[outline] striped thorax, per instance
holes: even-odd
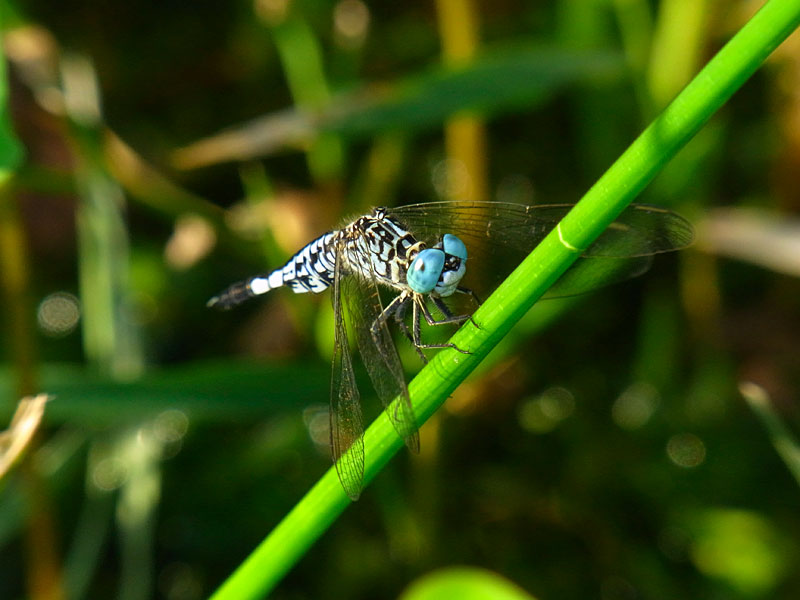
[[[384,208],[376,208],[371,215],[361,217],[340,232],[344,264],[348,273],[365,278],[375,277],[378,283],[400,290],[407,289],[406,274],[410,260],[414,257],[422,245],[403,226],[387,216]]]

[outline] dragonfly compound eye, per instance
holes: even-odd
[[[430,248],[420,251],[412,262],[407,273],[407,281],[412,290],[418,293],[429,293],[436,285],[442,273],[445,260],[445,251]]]
[[[467,260],[467,249],[464,243],[457,236],[450,234],[444,234],[442,242],[443,249],[445,253],[459,258],[463,260]]]

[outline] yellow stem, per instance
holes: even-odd
[[[452,199],[467,201],[488,199],[487,139],[483,119],[479,116],[468,113],[461,113],[450,118],[445,126],[446,149],[448,160],[448,173],[447,196]],[[471,60],[479,47],[478,16],[474,0],[437,0],[437,6],[440,36],[442,41],[443,62],[447,65],[457,68]]]

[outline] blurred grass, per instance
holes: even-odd
[[[21,409],[27,401],[25,397],[33,395],[38,388],[38,367],[30,307],[31,265],[16,190],[12,185],[13,179],[24,158],[22,148],[10,121],[10,96],[4,55],[0,60],[0,286],[6,307],[5,330],[10,338],[7,347],[14,369],[14,382],[0,406]],[[62,577],[61,554],[56,545],[55,523],[50,496],[43,483],[43,477],[32,465],[30,458],[24,453],[32,453],[38,445],[39,436],[35,430],[40,421],[27,419],[26,447],[15,450],[23,458],[19,462],[20,483],[27,498],[26,511],[21,516],[24,521],[23,537],[28,551],[28,560],[24,570],[28,595],[35,600],[59,600],[62,596]],[[0,13],[3,25],[11,15],[6,6],[1,6]],[[0,44],[5,40],[0,31]],[[8,474],[4,469],[1,480]]]
[[[72,130],[71,138],[76,161],[75,178],[80,200],[76,212],[76,224],[80,294],[83,302],[82,335],[85,356],[89,364],[100,371],[121,378],[131,378],[142,374],[143,358],[134,321],[130,316],[129,277],[130,254],[128,234],[123,215],[125,208],[122,187],[108,174],[103,161],[103,125],[97,77],[93,66],[87,58],[78,56],[65,56],[60,64],[64,90],[64,103]]]
[[[399,597],[403,600],[431,600],[447,597],[457,597],[465,600],[485,598],[492,598],[496,600],[531,600],[533,597],[491,572],[485,572],[475,568],[453,568],[433,573],[414,583]]]
[[[445,151],[449,161],[447,168],[446,197],[452,200],[472,201],[477,200],[484,201],[489,199],[487,138],[485,124],[480,110],[473,112],[468,110],[451,115],[444,125]],[[445,66],[455,70],[465,66],[469,68],[479,51],[479,23],[480,17],[477,5],[473,0],[438,0],[437,5],[439,31],[442,42],[442,61]]]
[[[272,39],[275,43],[294,103],[300,111],[314,112],[325,107],[330,102],[330,91],[324,72],[321,43],[301,12],[290,3],[264,3],[255,6],[264,8],[256,13],[268,24]],[[309,171],[319,185],[324,187],[334,185],[340,180],[344,166],[344,147],[336,135],[322,135],[313,142],[307,152]],[[328,201],[337,202],[336,198],[330,197]]]
[[[800,445],[780,414],[775,408],[765,390],[759,386],[750,382],[743,382],[740,386],[740,392],[765,427],[778,454],[784,462],[796,481],[800,484]]]
[[[87,373],[85,368],[77,365],[41,365],[41,388],[50,390],[54,397],[45,417],[52,424],[68,423],[102,430],[153,416],[167,409],[183,411],[195,422],[240,422],[288,411],[300,411],[310,401],[319,401],[318,391],[328,383],[329,371],[324,362],[315,366],[290,364],[283,367],[249,363],[213,362],[151,372],[147,377],[128,382],[121,382],[107,375]],[[0,371],[0,391],[6,395],[13,393],[13,371],[7,368]],[[264,389],[264,381],[272,382],[268,390]],[[10,412],[3,411],[3,417],[10,417]]]
[[[0,185],[5,186],[10,178],[19,167],[23,159],[23,151],[19,141],[13,131],[9,108],[9,91],[5,60],[0,60]]]
[[[469,161],[485,164],[487,197],[528,202],[573,201],[744,20],[751,3],[608,0],[522,4],[449,3],[470,9],[481,40],[472,63],[447,66],[439,8],[432,5],[368,5],[356,0],[282,3],[259,0],[227,11],[211,5],[84,5],[69,11],[51,3],[2,4],[6,51],[11,67],[11,120],[26,148],[26,162],[0,151],[20,172],[1,190],[0,211],[16,220],[0,258],[28,250],[29,280],[19,319],[9,303],[0,344],[10,366],[19,356],[12,327],[28,327],[40,358],[30,362],[41,375],[26,386],[57,394],[46,407],[44,444],[30,458],[55,503],[41,508],[57,529],[50,548],[62,555],[69,597],[205,597],[247,554],[327,466],[314,450],[316,403],[326,403],[330,375],[324,359],[331,335],[327,298],[276,297],[226,314],[206,313],[206,298],[233,280],[272,266],[339,219],[376,205],[447,197],[452,156],[468,144],[444,141],[440,132],[447,120],[466,111],[486,124],[486,150],[475,144]],[[438,565],[476,564],[509,578],[537,597],[667,597],[795,598],[800,585],[795,555],[797,485],[737,392],[739,381],[752,381],[768,392],[774,417],[792,438],[797,427],[797,280],[767,268],[696,252],[659,264],[646,279],[584,297],[538,303],[443,409],[437,429],[423,428],[423,457],[394,461],[283,581],[276,596],[392,597]],[[658,177],[643,198],[700,218],[714,204],[760,207],[778,223],[798,212],[797,41],[793,37]],[[90,367],[79,330],[56,334],[33,319],[53,291],[80,292],[84,319],[103,319],[103,336],[128,327],[137,332],[142,375],[123,382]],[[102,177],[98,200],[118,198],[101,242],[128,246],[107,265],[103,283],[79,290],[75,214],[81,187]],[[17,471],[0,483],[0,597],[31,596],[21,573],[48,564],[20,552],[27,500]],[[63,109],[64,83],[56,65],[64,52],[92,58],[103,106],[101,118],[80,138]],[[213,230],[217,251],[197,246],[180,268],[164,250],[193,231],[191,215]],[[212,142],[202,170],[173,171],[174,149]],[[0,373],[3,414],[8,419],[20,370],[9,366]],[[240,216],[265,210],[272,218],[263,237],[241,226]],[[223,129],[245,141],[245,154],[232,152],[208,134]],[[116,324],[91,308],[93,294],[119,309]],[[189,429],[169,428],[177,442],[152,436],[174,417]],[[461,19],[447,19],[456,36],[470,36]],[[87,163],[96,177],[74,178]]]
[[[619,79],[622,73],[621,57],[609,52],[583,52],[545,45],[516,42],[485,50],[470,63],[460,62],[445,67],[437,66],[394,83],[345,92],[331,99],[328,105],[312,113],[300,109],[286,110],[251,121],[176,151],[173,158],[178,166],[192,168],[234,159],[247,159],[271,154],[308,143],[318,135],[337,134],[351,141],[388,133],[423,132],[439,127],[447,118],[460,113],[479,115],[485,118],[495,117],[524,108],[529,109],[549,100],[566,87],[583,81],[602,86]]]

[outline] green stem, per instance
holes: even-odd
[[[547,237],[480,308],[474,316],[479,328],[468,322],[451,340],[458,346],[470,350],[469,356],[450,350],[440,351],[411,383],[409,389],[419,424],[428,419],[454,390],[551,285],[613,220],[652,179],[655,175],[747,79],[776,47],[800,24],[800,0],[770,0],[709,63],[660,116],[656,119],[587,193],[553,233]],[[331,468],[213,596],[215,600],[261,598],[273,588],[282,577],[349,504]],[[365,433],[365,483],[369,483],[403,444],[385,414],[381,414]]]
[[[330,93],[324,72],[322,53],[319,43],[310,25],[297,13],[276,15],[267,19],[271,26],[271,30],[292,96],[297,106],[313,112],[324,108],[330,102]],[[344,160],[344,148],[338,136],[329,132],[318,137],[307,152],[309,168],[314,178],[320,183],[335,181],[341,178]]]

